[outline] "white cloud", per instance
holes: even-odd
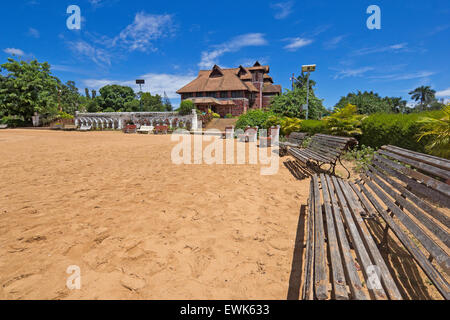
[[[112,41],[112,46],[119,45],[126,47],[131,51],[136,51],[134,50],[145,52],[149,49],[152,50],[156,50],[152,44],[152,41],[171,35],[174,31],[172,15],[158,15],[148,14],[141,12],[136,14],[135,18],[133,23],[129,25],[117,36]]]
[[[21,56],[26,56],[26,55],[23,50],[15,48],[5,48],[7,49],[2,50],[6,53],[10,55]]]
[[[403,51],[407,50],[407,43],[398,43],[400,44],[395,44],[387,46],[381,47],[376,47],[364,48],[357,50],[352,54],[354,55],[365,55],[374,53],[391,52],[396,52]]]
[[[295,51],[302,47],[306,46],[314,42],[312,41],[314,40],[310,39],[297,37],[297,38],[284,39],[286,40],[284,41],[289,41],[290,43],[283,48],[287,50],[290,51]]]
[[[103,67],[111,65],[111,55],[105,49],[97,48],[84,41],[80,40],[81,41],[71,42],[69,44],[70,49],[76,54],[86,57],[91,60],[98,65]]]
[[[352,77],[358,77],[363,76],[366,72],[374,70],[374,68],[372,67],[360,67],[362,68],[358,68],[339,70],[338,72],[334,77],[335,81],[337,79],[342,79]]]
[[[450,88],[447,88],[447,89],[440,91],[436,92],[436,96],[439,97],[450,97]]]
[[[294,2],[293,1],[289,1],[287,2],[283,2],[271,4],[271,8],[275,10],[276,11],[275,16],[274,14],[275,19],[281,20],[286,18],[292,13],[293,9]]]
[[[341,36],[337,36],[325,42],[324,41],[324,45],[325,49],[332,49],[336,48],[339,43],[347,36],[343,35],[339,35]]]
[[[149,91],[153,94],[158,94],[162,96],[164,92],[172,99],[179,98],[179,95],[175,92],[196,78],[196,76],[192,75],[161,74],[153,73],[149,73],[136,77],[136,79],[144,79],[146,83],[142,91]],[[135,80],[120,81],[122,80],[100,79],[87,79],[82,82],[88,88],[97,90],[106,85],[116,84],[126,86],[134,88],[137,92],[139,88],[135,85]]]
[[[250,34],[245,34],[235,37],[229,41],[220,45],[216,45],[212,51],[203,51],[201,55],[201,62],[197,65],[201,68],[210,69],[214,64],[218,64],[218,58],[224,54],[230,52],[236,52],[240,50],[245,47],[254,46],[261,46],[268,45],[263,33],[248,33]]]
[[[392,81],[405,80],[417,79],[422,78],[426,78],[434,74],[435,74],[435,72],[427,71],[419,71],[419,72],[395,74],[380,75],[372,76],[368,77],[371,79],[386,80]]]
[[[40,32],[36,29],[30,27],[28,31],[28,35],[37,39],[38,38],[40,38]]]

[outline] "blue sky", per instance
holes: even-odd
[[[373,90],[383,96],[401,96],[409,101],[408,92],[419,85],[430,85],[437,91],[440,98],[450,99],[449,53],[450,49],[450,5],[448,0],[408,1],[367,1],[357,0],[335,1],[202,1],[142,1],[108,0],[62,1],[27,0],[23,1],[3,1],[0,34],[0,61],[4,62],[9,55],[16,54],[25,59],[36,59],[49,62],[53,67],[54,74],[64,81],[74,80],[82,93],[85,87],[96,89],[110,83],[126,84],[135,88],[134,79],[143,77],[148,81],[144,90],[162,94],[165,90],[175,105],[180,103],[175,91],[194,78],[200,68],[204,69],[216,63],[222,67],[234,67],[253,64],[257,60],[271,66],[271,74],[277,84],[289,89],[291,73],[300,74],[301,64],[317,64],[317,70],[312,77],[318,83],[316,92],[328,108],[333,107],[340,97],[356,90]],[[66,12],[68,5],[78,5],[81,9],[82,21],[81,30],[69,30],[65,23],[69,16]],[[366,25],[368,6],[375,4],[381,8],[381,30],[369,30]]]

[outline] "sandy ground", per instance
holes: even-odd
[[[309,189],[309,179],[291,173],[284,164],[290,162],[290,157],[282,158],[278,174],[263,177],[259,170],[268,165],[172,165],[171,152],[176,143],[168,136],[142,135],[126,135],[120,132],[60,132],[40,130],[2,130],[0,134],[0,299],[298,299],[305,241],[305,210]],[[398,240],[389,238],[389,250],[381,250],[406,299],[442,299],[439,294]],[[81,273],[81,290],[69,290],[66,285],[69,276],[66,272],[69,266],[79,266]],[[373,225],[375,237],[380,243],[383,231],[378,225]],[[338,168],[338,175],[347,176],[343,168]]]
[[[0,299],[273,299],[286,299],[288,291],[300,206],[306,202],[309,186],[307,181],[297,181],[281,163],[278,175],[260,176],[260,165],[172,165],[171,150],[174,145],[169,136],[125,135],[119,132],[93,132],[87,133],[26,130],[3,130],[0,136]],[[66,288],[67,268],[73,264],[81,268],[82,290],[70,290]]]

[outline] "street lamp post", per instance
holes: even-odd
[[[139,85],[140,89],[140,112],[142,112],[142,85],[146,84],[145,83],[145,80],[139,79],[137,81],[136,79],[136,84]]]
[[[306,65],[302,66],[302,73],[307,72],[307,92],[306,111],[306,120],[310,119],[309,118],[309,85],[310,73],[315,71],[316,69],[316,65]]]

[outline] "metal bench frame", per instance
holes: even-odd
[[[378,250],[377,246],[384,246],[388,249],[389,230],[394,234],[445,299],[450,299],[449,285],[444,275],[450,275],[450,258],[447,253],[450,243],[450,237],[447,231],[450,226],[450,217],[437,208],[436,203],[443,207],[450,208],[450,161],[392,146],[385,146],[378,151],[373,162],[359,180],[355,183],[324,175],[314,176],[311,181],[311,189],[308,204],[308,216],[306,262],[304,268],[305,279],[302,298],[307,299],[325,299],[329,297],[327,284],[332,284],[332,297],[336,299],[364,299],[349,253],[348,241],[352,243],[365,278],[372,276],[366,270],[370,265],[377,266],[383,290],[369,290],[370,298],[381,299],[398,299],[402,298]],[[377,245],[371,235],[371,222],[383,228],[382,241]],[[332,277],[328,280],[326,248],[329,248],[330,265]],[[344,225],[348,231],[351,239],[347,239]],[[344,289],[346,284],[350,287],[350,294]]]
[[[346,151],[358,144],[358,142],[355,138],[347,137],[342,137],[319,134],[313,136],[311,142],[307,148],[290,148],[288,153],[298,160],[306,165],[311,164],[315,164],[320,169],[325,165],[330,165],[328,172],[334,175],[337,163],[338,161],[348,173],[348,178],[351,176],[350,171],[342,164],[341,157]]]

